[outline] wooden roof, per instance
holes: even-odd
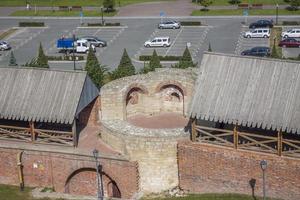
[[[249,127],[256,127],[264,129],[281,130],[294,133],[299,133],[300,127],[300,62],[295,62],[283,60],[238,56],[213,53],[205,53],[201,65],[190,110],[191,117],[218,122],[241,125]]]
[[[29,68],[0,68],[0,119],[4,119],[28,121],[48,122],[55,123],[71,124],[80,111],[98,96],[99,91],[89,78],[85,72],[56,71],[54,70]]]

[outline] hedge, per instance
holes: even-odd
[[[183,56],[159,56],[160,61],[179,61],[182,57]],[[140,57],[139,55],[139,60],[142,61],[150,61],[150,60],[152,56],[153,55],[141,55]]]
[[[120,26],[122,25],[118,22],[114,23],[105,23],[104,25],[101,23],[88,23],[87,26]]]
[[[44,27],[45,26],[44,22],[19,22],[19,27]]]
[[[282,25],[300,25],[300,21],[284,21],[283,20]]]
[[[201,22],[199,21],[183,21],[179,23],[183,26],[201,26]]]
[[[71,61],[73,60],[73,56],[47,56],[48,60],[51,61]],[[76,60],[76,61],[83,60],[84,60],[84,56],[80,55],[79,56],[75,56]]]

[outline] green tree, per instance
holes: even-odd
[[[274,58],[279,58],[279,55],[277,51],[276,45],[274,44],[272,48],[271,57]]]
[[[210,42],[209,41],[208,52],[212,52],[212,50]]]
[[[110,78],[113,80],[124,77],[129,76],[131,76],[135,74],[135,68],[132,63],[130,57],[129,57],[126,49],[124,49],[122,57],[118,66],[116,70],[115,70],[111,73],[110,74]]]
[[[190,67],[194,67],[197,65],[195,64],[194,64],[189,50],[187,46],[183,54],[183,55],[179,61],[179,63],[174,66],[171,66],[175,68],[180,68],[184,69]]]
[[[107,12],[112,11],[114,10],[115,4],[115,0],[103,0],[103,6],[106,10]]]
[[[38,67],[47,68],[49,68],[48,62],[48,58],[47,57],[44,53],[43,48],[41,42],[39,46],[38,56],[36,60],[36,63]]]
[[[200,5],[204,7],[205,8],[201,10],[208,11],[208,8],[207,7],[211,5],[213,2],[212,0],[200,0]]]
[[[48,62],[48,58],[47,57],[44,53],[43,48],[41,42],[39,46],[38,56],[37,58],[33,58],[30,62],[25,64],[24,66],[29,67],[45,68],[49,68]]]
[[[163,66],[160,64],[160,60],[158,54],[157,56],[156,50],[154,50],[149,63],[147,66],[145,66],[142,72],[145,73],[147,73],[151,71],[155,71],[155,68],[160,68]]]
[[[103,86],[105,82],[105,77],[107,70],[107,68],[99,63],[97,58],[94,52],[92,47],[90,46],[87,58],[85,69],[86,70],[88,75],[97,87],[99,88]]]
[[[19,64],[16,63],[16,59],[13,53],[13,51],[11,51],[10,54],[9,62],[9,66],[16,66]]]

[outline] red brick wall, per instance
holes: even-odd
[[[266,172],[266,186],[267,196],[292,200],[300,200],[300,159],[297,159],[277,156],[263,153],[240,150],[236,150],[229,148],[206,144],[187,142],[179,142],[178,147],[179,179],[180,187],[185,190],[195,193],[237,193],[252,194],[252,190],[249,183],[250,179],[255,179],[256,183],[254,189],[254,194],[257,196],[262,196],[262,172],[259,162],[264,159],[269,163]]]
[[[30,150],[25,150],[22,158],[25,186],[54,187],[57,192],[67,192],[85,195],[88,194],[96,194],[94,185],[96,173],[89,169],[95,169],[95,164],[93,158],[88,156],[83,156],[71,154],[52,153],[34,151]],[[138,178],[137,163],[122,160],[106,159],[100,159],[100,162],[103,167],[103,171],[105,174],[103,178],[104,184],[108,184],[109,180],[114,180],[121,192],[123,198],[131,198],[138,190]],[[0,148],[0,184],[6,184],[19,185],[17,165],[17,154],[22,150],[8,149]],[[73,173],[79,170],[79,173]]]

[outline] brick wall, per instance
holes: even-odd
[[[96,126],[98,122],[99,118],[100,101],[100,97],[98,97],[93,101],[86,107],[80,112],[79,117],[79,124],[82,125],[86,126],[87,125],[92,126]]]
[[[57,192],[67,192],[76,194],[87,195],[95,194],[96,193],[94,185],[95,181],[95,164],[94,160],[91,156],[87,156],[74,154],[67,154],[50,152],[34,151],[25,149],[22,158],[24,178],[25,186],[29,187],[54,187]],[[121,192],[122,198],[131,198],[139,190],[138,185],[138,178],[137,163],[124,160],[112,159],[107,159],[101,158],[100,162],[103,166],[103,177],[105,194],[109,194],[107,186],[111,179],[116,182],[118,187]],[[19,185],[17,162],[17,154],[22,150],[4,148],[0,148],[0,158],[1,162],[0,169],[0,184],[4,184]]]
[[[262,171],[259,164],[262,159],[267,160],[268,164],[266,172],[266,184],[267,196],[291,200],[296,200],[300,199],[300,159],[293,158],[281,157],[274,155],[256,152],[241,150],[236,150],[229,148],[200,143],[194,143],[187,141],[178,144],[179,183],[181,188],[185,190],[188,190],[193,193],[242,193],[252,195],[252,190],[250,184],[250,180],[255,183],[254,191],[253,191],[256,196],[262,196]]]

